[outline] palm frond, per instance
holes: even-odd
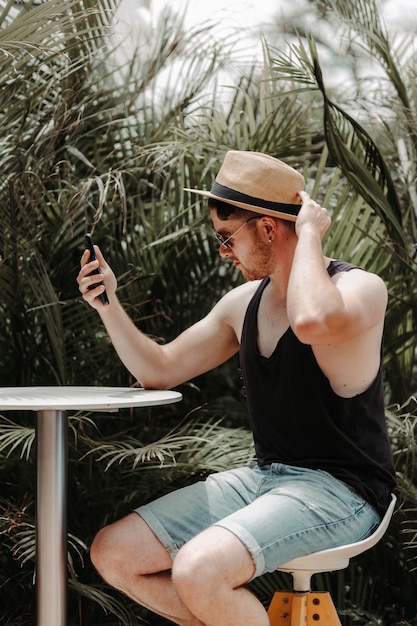
[[[415,562],[417,558],[417,528],[415,522],[415,516],[417,508],[416,467],[417,445],[417,399],[412,396],[402,406],[393,406],[386,409],[387,422],[392,443],[396,470],[399,480],[399,506],[402,516],[401,529],[404,539],[404,548],[407,552],[413,569],[416,569]]]
[[[10,419],[2,415],[0,423],[0,452],[9,456],[19,451],[19,457],[28,461],[32,453],[35,440],[35,429],[36,428],[15,423]]]
[[[400,72],[400,58],[393,55],[394,47],[387,30],[381,19],[376,0],[354,0],[348,3],[341,0],[331,1],[325,0],[324,3],[329,11],[336,13],[350,27],[351,31],[357,33],[357,38],[362,44],[362,50],[368,57],[376,60],[385,71],[390,80],[391,85],[395,87],[399,100],[406,111],[410,111],[410,103],[407,89]]]
[[[87,599],[94,603],[103,611],[105,615],[112,615],[119,620],[119,623],[125,626],[132,626],[132,610],[129,602],[124,598],[116,597],[116,594],[113,595],[110,589],[102,584],[91,585],[82,582],[74,577],[70,577],[69,586],[70,591],[76,593],[78,597]]]
[[[308,49],[304,45],[303,41],[300,37],[298,43],[291,46],[291,53],[286,58],[281,54],[273,63],[278,76],[287,76],[303,89],[310,88],[313,83],[322,96],[324,129],[329,150],[331,156],[341,169],[353,187],[379,215],[391,236],[403,246],[407,247],[407,239],[403,230],[401,210],[395,186],[387,165],[380,151],[364,127],[328,97],[317,49],[313,37],[309,36],[307,40]]]
[[[149,444],[144,444],[134,437],[125,436],[123,440],[119,439],[102,443],[96,442],[87,454],[92,454],[100,461],[106,461],[106,471],[114,464],[120,464],[128,462],[132,470],[141,468],[147,471],[151,468],[175,468],[182,471],[219,471],[235,465],[249,462],[253,457],[252,437],[250,432],[240,429],[232,429],[223,427],[217,422],[209,422],[202,424],[197,422],[178,427],[165,435],[160,439]]]

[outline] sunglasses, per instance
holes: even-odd
[[[233,234],[227,237],[223,235],[222,235],[216,231],[215,235],[220,244],[221,245],[225,246],[227,249],[231,249],[233,244],[231,242],[232,238],[233,238],[238,234],[240,230],[244,228],[249,222],[253,220],[258,219],[263,216],[253,216],[247,220],[242,224],[239,227]]]

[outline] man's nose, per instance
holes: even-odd
[[[223,258],[228,258],[230,254],[231,250],[226,246],[222,243],[219,242],[219,255]]]

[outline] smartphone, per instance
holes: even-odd
[[[94,248],[94,244],[92,236],[89,232],[86,235],[86,242],[87,248],[90,253],[90,261],[96,260],[96,256]],[[101,301],[108,306],[109,302],[108,297],[106,291],[105,290],[100,296]],[[101,274],[100,268],[96,268],[91,274]],[[94,288],[98,284],[103,284],[103,281],[100,281],[96,284],[90,286],[90,289]]]

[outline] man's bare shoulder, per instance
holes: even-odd
[[[337,286],[340,292],[347,298],[356,296],[353,301],[358,305],[360,302],[368,320],[378,322],[378,318],[384,315],[387,304],[388,296],[387,288],[382,278],[375,274],[358,268],[336,274],[332,279]]]
[[[242,300],[248,303],[258,288],[261,282],[259,279],[254,281],[248,281],[234,288],[223,296],[219,302],[226,307],[233,306],[237,303],[242,301]]]
[[[259,279],[255,281],[249,281],[238,286],[224,295],[213,310],[225,320],[234,330],[238,338],[240,338],[244,319],[249,302],[255,293],[261,282]]]

